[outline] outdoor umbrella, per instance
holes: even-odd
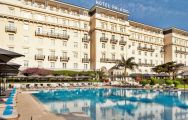
[[[24,56],[24,55],[10,51],[3,49],[0,48],[0,62],[4,62],[5,63],[11,60],[11,59]]]
[[[21,65],[9,62],[7,63],[0,63],[0,75],[7,75],[5,76],[10,75],[14,75],[18,74],[19,70],[18,70]]]

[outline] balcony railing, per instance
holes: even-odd
[[[89,63],[90,61],[90,59],[88,58],[82,58],[82,63]]]
[[[54,32],[55,33],[50,32],[40,31],[35,31],[35,35],[38,36],[48,37],[53,38],[63,39],[68,40],[69,39],[69,35],[65,34],[56,33]]]
[[[118,40],[113,38],[111,40],[110,38],[110,43],[117,44]]]
[[[85,37],[83,39],[82,37],[82,42],[87,42],[88,44],[90,40],[88,39],[90,38]]]
[[[137,65],[141,66],[148,67],[154,67],[156,65],[149,63],[140,63]]]
[[[104,37],[101,37],[100,40],[100,42],[108,42],[108,38]]]
[[[119,60],[115,59],[103,58],[101,58],[100,61],[102,63],[115,63]]]
[[[35,56],[35,60],[44,60],[45,59],[45,55],[42,55],[38,54],[36,55]]]
[[[122,40],[120,40],[119,43],[121,45],[126,45],[128,43],[126,41]]]
[[[175,50],[176,53],[184,54],[188,54],[188,52],[187,51],[179,50]]]
[[[14,26],[5,26],[5,32],[9,32],[16,33],[17,32],[17,28]]]
[[[156,50],[152,48],[142,47],[141,48],[140,46],[136,49],[144,51],[153,52]]]
[[[53,55],[51,56],[52,55],[48,56],[48,60],[51,61],[57,61],[58,57]]]
[[[65,56],[61,57],[60,56],[60,61],[63,62],[68,62],[69,61],[69,57],[63,57]]]

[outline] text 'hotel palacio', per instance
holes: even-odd
[[[25,57],[15,59],[14,62],[22,65],[21,70],[30,67],[36,67],[61,70],[63,69],[74,70],[92,70],[99,69],[104,66],[108,69],[115,65],[116,61],[121,59],[121,57],[129,58],[130,57],[135,57],[135,62],[139,64],[139,68],[134,71],[136,73],[152,73],[151,68],[155,66],[166,62],[173,61],[187,65],[188,57],[188,32],[177,28],[163,29],[155,27],[134,21],[128,19],[128,13],[114,10],[97,5],[94,6],[90,9],[82,8],[74,5],[56,1],[57,0],[0,0],[0,48],[1,48],[20,53],[25,55]]]

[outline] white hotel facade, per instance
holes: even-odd
[[[186,31],[175,28],[166,29],[166,30],[130,20],[128,18],[128,14],[124,12],[119,12],[96,5],[90,9],[87,9],[54,0],[0,0],[0,48],[1,48],[17,52],[25,55],[25,57],[18,58],[13,61],[14,62],[22,65],[21,70],[30,67],[37,67],[42,68],[62,70],[66,69],[71,70],[94,70],[99,69],[104,66],[108,69],[115,65],[116,61],[120,59],[123,55],[126,58],[135,57],[135,62],[139,63],[139,68],[131,72],[140,73],[152,73],[151,68],[162,63],[173,61],[187,65],[188,55],[187,57],[188,49],[188,32]]]

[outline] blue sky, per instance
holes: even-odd
[[[110,4],[115,4],[116,6],[124,8],[128,10],[130,15],[128,19],[133,20],[147,24],[163,28],[174,27],[175,27],[186,30],[188,31],[188,0],[101,0],[99,1],[104,1]],[[95,3],[95,0],[61,0],[65,2],[88,8],[92,7]]]

